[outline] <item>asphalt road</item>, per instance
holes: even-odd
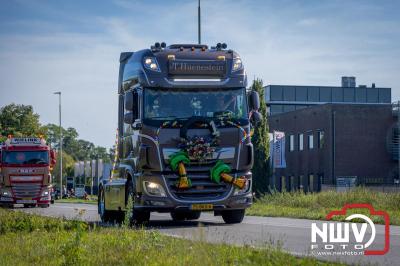
[[[223,221],[221,217],[216,217],[211,213],[203,213],[198,221],[173,222],[168,214],[151,213],[151,221],[146,228],[155,229],[165,234],[177,237],[181,237],[194,240],[203,240],[216,243],[225,243],[237,245],[247,245],[259,247],[264,247],[270,245],[277,246],[295,255],[307,256],[315,256],[317,259],[335,261],[340,261],[348,264],[395,265],[400,265],[400,226],[390,226],[390,252],[383,256],[347,255],[328,255],[312,254],[310,249],[311,245],[311,223],[315,222],[320,225],[322,221],[317,221],[300,219],[246,216],[242,224],[226,225]],[[96,205],[82,204],[57,203],[49,208],[43,209],[41,208],[19,209],[30,213],[34,213],[46,216],[63,217],[70,219],[79,219],[91,222],[100,222]],[[374,243],[370,248],[375,249],[382,248],[384,239],[384,227],[381,225],[376,225],[376,237]],[[370,232],[367,229],[367,236]]]

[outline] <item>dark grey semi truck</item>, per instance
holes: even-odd
[[[212,211],[216,215],[221,215],[225,223],[240,223],[245,215],[245,209],[252,204],[251,182],[254,150],[251,141],[251,128],[262,118],[258,112],[259,98],[256,92],[246,90],[247,78],[241,58],[236,52],[219,43],[214,47],[190,44],[175,44],[167,47],[164,43],[157,43],[150,48],[138,51],[121,53],[118,86],[118,140],[116,159],[111,178],[102,180],[99,185],[99,194],[98,207],[101,219],[105,222],[123,219],[129,212],[132,223],[142,223],[150,220],[150,212],[168,212],[174,220],[187,220],[198,219],[202,211]]]

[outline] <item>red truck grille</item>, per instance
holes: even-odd
[[[42,187],[41,183],[13,183],[11,186],[13,193],[13,195],[17,198],[30,198],[39,197],[41,192],[41,187]]]

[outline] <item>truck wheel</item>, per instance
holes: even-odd
[[[199,211],[193,211],[186,214],[186,219],[189,220],[196,220],[200,218],[201,214],[201,212]]]
[[[177,212],[173,211],[175,212],[171,212],[171,216],[174,221],[175,221],[194,220],[199,219],[201,214],[201,212],[197,211],[191,211],[181,212]]]
[[[174,220],[172,221],[184,221],[185,219],[185,213],[183,212],[171,212],[170,214],[172,219]]]
[[[230,224],[241,223],[245,215],[245,209],[241,209],[237,210],[227,210],[221,211],[221,214],[223,219],[225,223]]]
[[[111,222],[115,220],[119,220],[118,217],[116,217],[115,213],[112,211],[105,210],[105,196],[103,188],[101,188],[100,191],[98,198],[98,212],[103,223],[107,223]]]
[[[40,204],[39,206],[42,208],[46,208],[50,207],[50,204]]]
[[[150,212],[148,211],[136,210],[134,207],[134,195],[135,195],[133,182],[129,181],[127,184],[127,193],[126,204],[128,204],[128,199],[131,198],[133,202],[132,207],[132,211],[130,219],[130,225],[132,226],[145,224],[149,222],[150,218]],[[125,215],[130,215],[127,213],[125,213]]]
[[[146,224],[149,222],[150,218],[150,212],[146,211],[141,211],[133,209],[132,214],[132,218],[131,216],[130,222],[131,226],[137,225],[141,225]]]

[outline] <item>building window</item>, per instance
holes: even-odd
[[[303,190],[304,186],[303,188],[303,175],[299,175],[301,176],[298,176],[298,188],[299,190]]]
[[[330,102],[332,101],[331,92],[331,88],[329,87],[321,87],[320,90],[320,102]]]
[[[356,100],[354,99],[355,93],[355,88],[343,88],[343,92],[344,92],[343,96],[344,98],[344,102],[353,102]]]
[[[278,114],[282,113],[283,111],[283,105],[279,105],[271,104],[270,107],[270,111],[271,115]]]
[[[304,139],[304,135],[302,134],[300,134],[298,135],[299,139],[299,143],[298,141],[299,145],[299,151],[303,151],[304,148],[303,143]]]
[[[332,102],[343,102],[343,88],[333,88],[332,93]]]
[[[294,187],[295,183],[295,179],[293,175],[289,177],[289,182],[288,180],[289,184],[289,189],[290,191],[294,191],[295,189],[295,185]]]
[[[308,136],[308,147],[310,150],[314,148],[314,140],[313,135],[311,132]]]
[[[307,96],[307,87],[296,87],[296,101],[299,101],[306,102],[308,97]]]
[[[289,138],[289,149],[290,151],[294,151],[294,135],[290,135]]]
[[[308,101],[313,102],[318,102],[319,100],[319,88],[317,87],[309,87],[308,90]]]
[[[366,103],[367,98],[366,95],[366,88],[358,88],[354,91],[356,92],[355,97],[356,95],[356,102]]]
[[[295,105],[283,105],[283,112],[286,112],[295,111]]]
[[[310,192],[314,192],[314,175],[312,174],[311,173],[308,177],[308,191]]]
[[[272,101],[282,101],[283,99],[283,94],[282,87],[280,86],[271,86],[270,89],[270,96]]]
[[[285,176],[281,176],[281,192],[286,192],[286,177]]]
[[[376,88],[367,88],[367,102],[370,103],[378,103],[378,99],[379,97],[378,93],[378,89]]]
[[[391,103],[391,89],[387,88],[379,88],[379,102],[382,103]]]
[[[324,140],[325,142],[324,137],[324,131],[318,131],[318,148],[321,149],[322,149],[324,145]]]
[[[295,93],[295,87],[290,87],[291,86],[287,87],[284,87],[283,92],[283,100],[286,101],[294,101],[296,100]]]

